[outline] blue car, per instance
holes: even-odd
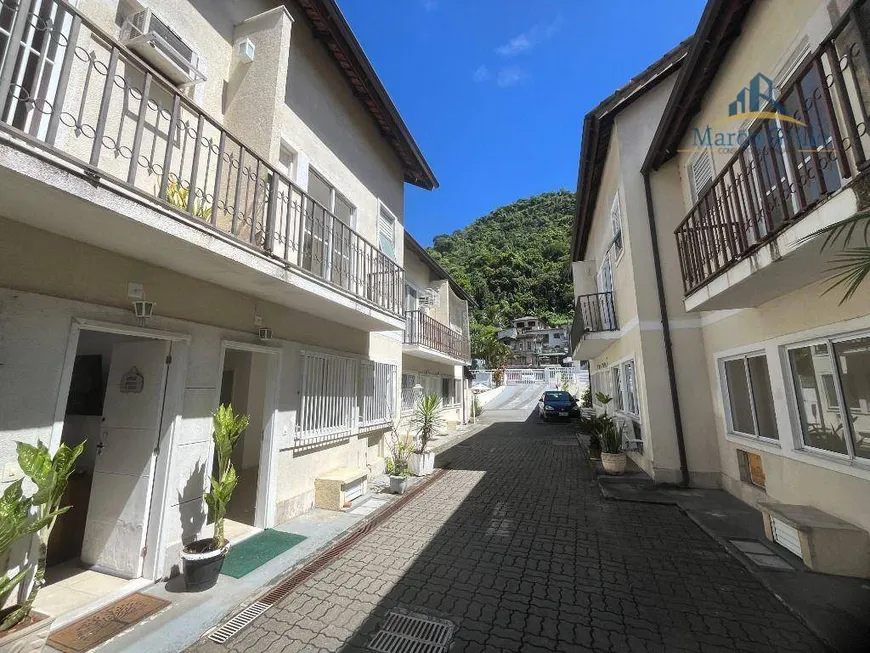
[[[576,399],[569,393],[565,391],[546,391],[542,395],[538,403],[538,414],[539,420],[549,420],[553,418],[558,418],[567,419],[576,415],[579,411]]]

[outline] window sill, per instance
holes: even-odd
[[[731,442],[747,446],[752,446],[771,453],[782,454],[782,447],[778,441],[729,431],[726,435],[726,439]]]

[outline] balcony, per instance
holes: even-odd
[[[765,107],[766,111],[778,111],[779,117],[759,119],[751,125],[739,148],[702,194],[674,232],[688,310],[753,307],[812,282],[824,276],[825,264],[817,242],[808,242],[804,237],[851,216],[857,208],[856,195],[848,186],[867,168],[870,149],[867,118],[870,101],[870,74],[862,35],[867,31],[857,4],[779,92],[780,107]]]
[[[455,331],[446,325],[418,310],[406,312],[406,324],[403,349],[404,353],[436,362],[446,363],[451,365],[470,364],[471,360],[470,347],[470,342],[467,336]]]
[[[0,45],[9,42],[5,54],[0,47],[0,215],[52,232],[355,327],[369,330],[402,329],[403,269],[320,204],[190,100],[186,94],[61,0],[3,6],[0,24]]]
[[[577,297],[571,335],[574,348],[573,355],[574,360],[590,360],[598,357],[619,338],[620,334],[614,303],[613,293],[609,291],[584,295]]]

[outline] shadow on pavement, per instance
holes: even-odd
[[[535,412],[524,422],[497,422],[438,456],[437,465],[449,469],[445,475],[360,542],[357,560],[379,560],[383,570],[362,563],[356,573],[377,575],[380,600],[339,651],[346,653],[364,650],[395,608],[447,620],[456,626],[451,651],[697,651],[818,651],[827,650],[747,570],[675,507],[603,501],[574,438],[571,424],[538,424]]]

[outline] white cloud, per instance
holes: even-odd
[[[499,55],[507,57],[514,56],[531,50],[539,44],[548,40],[554,36],[562,26],[563,20],[561,15],[549,23],[538,23],[529,30],[515,36],[504,44],[495,49]]]
[[[496,79],[496,85],[502,88],[513,86],[525,79],[527,75],[523,69],[513,66],[511,67],[502,68],[498,73]]]
[[[480,83],[485,82],[490,80],[492,76],[487,66],[485,65],[481,65],[474,71],[473,76],[474,81]]]
[[[430,12],[435,11],[438,7],[438,0],[422,0],[422,7],[426,12]]]

